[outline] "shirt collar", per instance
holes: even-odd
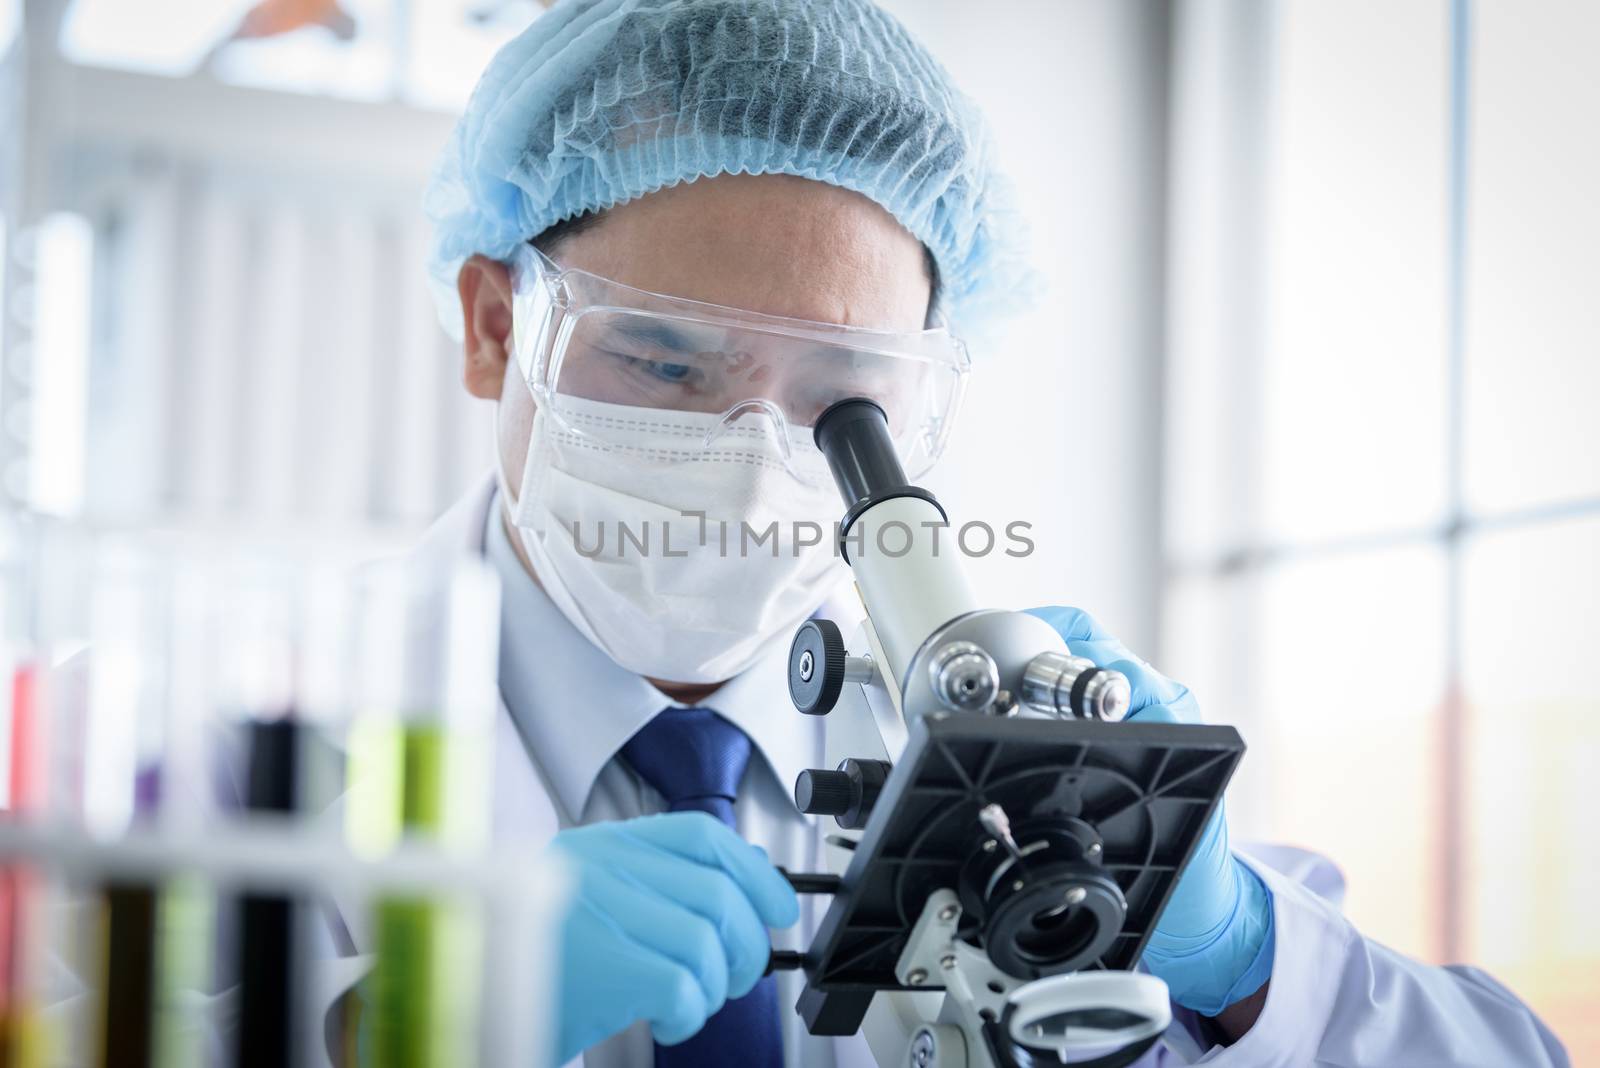
[[[601,771],[627,741],[662,710],[678,705],[646,680],[619,665],[576,630],[528,573],[509,541],[497,495],[487,511],[484,552],[503,583],[499,673],[502,696],[530,752],[535,754],[569,816],[581,821],[590,792]],[[742,728],[788,795],[801,770],[819,766],[824,754],[821,718],[807,717],[793,708],[787,689],[787,641],[777,640],[755,664],[700,703]]]

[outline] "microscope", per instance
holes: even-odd
[[[831,405],[815,423],[815,437],[846,504],[838,538],[868,617],[847,641],[836,623],[817,617],[799,626],[788,657],[789,689],[799,713],[828,717],[827,767],[802,772],[794,788],[798,808],[838,823],[827,841],[830,873],[791,877],[798,891],[833,895],[808,951],[774,954],[774,967],[803,968],[807,982],[796,1009],[814,1035],[865,1034],[877,1063],[892,1068],[1020,1068],[1069,1064],[1120,1068],[1148,1051],[1171,1022],[1166,984],[1135,969],[1143,947],[1244,751],[1243,741],[1232,727],[1125,722],[1130,696],[1127,678],[1074,655],[1052,626],[1030,614],[985,608],[967,580],[950,538],[925,537],[949,522],[935,495],[907,482],[882,409],[869,399],[853,398]],[[906,551],[893,556],[861,534],[893,526]]]

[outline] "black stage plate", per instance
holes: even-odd
[[[1127,901],[1127,917],[1117,937],[1090,968],[1131,969],[1243,753],[1244,743],[1233,727],[1160,723],[1072,721],[954,715],[917,720],[910,728],[909,741],[884,788],[806,958],[807,987],[798,1007],[814,1034],[850,1034],[858,1030],[874,991],[902,989],[893,970],[929,894],[940,888],[958,889],[960,871],[983,836],[977,810],[990,802],[1002,804],[1015,827],[1031,818],[1057,814],[1075,817],[1095,826],[1104,843],[1104,869],[1116,879]],[[973,918],[964,915],[960,934],[977,945],[981,934]]]

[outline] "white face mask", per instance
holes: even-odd
[[[683,459],[687,441],[699,443],[720,417],[585,401],[563,407],[566,419],[605,421],[609,439],[626,443],[604,450],[537,412],[519,492],[511,496],[497,460],[502,492],[540,584],[571,623],[618,664],[645,677],[678,682],[719,682],[738,674],[812,613],[848,572],[832,550],[833,525],[843,514],[842,502],[832,485],[806,486],[790,475],[758,415],[742,419],[698,459]],[[775,522],[777,535],[755,543]],[[817,543],[797,547],[797,538]]]

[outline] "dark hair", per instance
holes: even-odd
[[[924,325],[930,328],[934,326],[938,317],[942,284],[940,271],[936,260],[930,249],[924,244],[922,248],[925,272],[930,284],[930,295]]]
[[[530,243],[546,255],[553,257],[554,249],[565,240],[591,228],[600,220],[602,212],[591,210],[558,222],[552,225],[533,238]]]
[[[546,255],[554,258],[554,250],[564,241],[595,226],[603,216],[603,212],[591,210],[553,224],[532,239],[530,243]],[[932,326],[940,303],[941,277],[937,263],[931,251],[926,245],[922,245],[924,268],[930,284],[930,295],[926,319],[927,325]]]

